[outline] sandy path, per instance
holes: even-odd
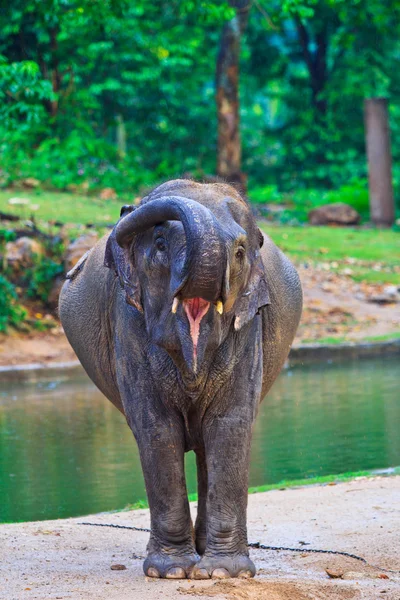
[[[147,510],[97,515],[75,519],[17,524],[0,525],[0,598],[6,600],[36,599],[143,600],[207,598],[288,600],[361,599],[400,600],[400,574],[384,573],[382,569],[375,569],[353,559],[330,555],[255,550],[251,553],[258,569],[258,576],[252,581],[231,580],[199,582],[191,580],[176,581],[154,580],[144,577],[140,557],[144,555],[148,533],[79,525],[81,521],[149,527],[149,514]],[[351,482],[334,485],[308,487],[256,494],[249,497],[249,539],[269,545],[301,547],[300,541],[308,543],[303,548],[335,549],[354,553],[383,568],[400,570],[400,477],[375,477],[371,479],[359,478]],[[324,568],[344,572],[344,579],[329,579]],[[110,570],[114,564],[126,565],[126,570]]]

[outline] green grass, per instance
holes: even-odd
[[[400,266],[400,233],[391,230],[321,227],[305,226],[301,227],[279,226],[271,226],[267,224],[261,223],[261,227],[282,250],[292,256],[305,261],[312,260],[320,262],[328,261],[343,260],[350,257],[365,261],[375,261]]]
[[[249,488],[248,493],[251,494],[275,490],[316,485],[322,485],[332,483],[337,483],[349,481],[359,477],[373,477],[380,474],[385,475],[387,470],[364,470],[362,471],[348,472],[341,474],[334,474],[294,480],[283,480],[278,483],[263,485]],[[141,509],[148,508],[148,503],[146,499],[127,505],[122,511]],[[386,475],[400,475],[400,466],[394,468]],[[193,502],[198,500],[197,493],[188,494],[189,501]],[[121,512],[119,511],[112,511],[115,512]]]
[[[332,271],[340,271],[345,267],[351,269],[351,277],[356,281],[368,281],[372,283],[400,283],[400,274],[393,269],[400,269],[400,233],[392,230],[320,227],[304,226],[300,227],[282,226],[277,226],[261,223],[260,226],[280,248],[284,252],[292,259],[297,262],[320,263],[340,263],[336,266],[332,266]],[[349,258],[356,259],[355,264],[348,264],[344,261]],[[373,270],[380,266],[383,270]]]
[[[400,339],[400,332],[395,332],[376,336],[367,336],[362,338],[362,340],[351,340],[347,337],[326,337],[315,339],[303,339],[302,343],[306,344],[310,343],[315,344],[339,345],[345,343],[360,343],[369,342],[373,343],[394,341],[395,340]]]
[[[76,194],[51,192],[39,190],[30,191],[18,190],[0,191],[0,211],[12,213],[20,216],[25,219],[30,218],[33,214],[38,221],[56,220],[65,223],[79,224],[108,222],[113,223],[118,220],[121,206],[128,201],[121,198],[114,200],[102,200],[97,196],[90,197]],[[8,202],[10,198],[20,198],[29,200],[29,205],[12,204]]]
[[[302,487],[312,485],[321,485],[329,483],[338,483],[352,480],[358,477],[373,477],[380,473],[376,470],[364,470],[366,471],[347,472],[342,474],[319,476],[313,478],[307,479],[306,478],[302,479],[289,481],[283,480],[278,484],[271,484],[254,487],[249,488],[249,494],[264,492],[279,489],[283,489],[297,487]],[[390,475],[400,475],[400,467],[395,467],[390,473]]]

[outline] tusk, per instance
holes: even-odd
[[[216,308],[217,312],[221,315],[223,314],[223,304],[221,300],[219,300],[216,304]]]
[[[173,301],[171,310],[173,314],[175,314],[177,310],[179,304],[179,300],[176,296]]]

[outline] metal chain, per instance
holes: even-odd
[[[366,565],[377,570],[394,574],[399,574],[400,570],[392,570],[370,564],[365,558],[343,551],[326,550],[322,549],[300,548],[296,548],[280,546],[271,546],[265,545],[259,542],[252,542],[247,544],[249,548],[276,551],[284,551],[306,553],[314,553],[339,555],[360,561]],[[140,528],[132,526],[127,526],[115,524],[94,523],[82,522],[79,525],[106,527],[131,530],[150,533],[151,530],[147,528]]]

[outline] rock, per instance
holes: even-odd
[[[344,573],[344,571],[339,570],[335,570],[326,568],[325,570],[328,576],[333,579],[340,579],[343,577]]]
[[[112,199],[113,200],[117,198],[117,194],[115,190],[113,188],[109,187],[107,187],[102,190],[100,194],[100,199],[103,200],[108,200]]]
[[[360,219],[360,215],[350,205],[343,203],[332,203],[317,208],[309,212],[308,217],[310,224],[315,225],[327,225],[331,224],[342,225],[354,225],[359,223]]]
[[[321,285],[321,289],[325,292],[332,293],[335,291],[335,286],[331,283],[327,282],[323,282]]]
[[[48,297],[47,301],[47,305],[52,309],[56,309],[58,305],[58,301],[60,292],[62,287],[65,280],[65,276],[59,275],[54,280],[50,291]]]
[[[360,301],[365,301],[366,299],[366,298],[365,294],[361,292],[358,292],[355,294],[355,298]]]
[[[34,263],[35,256],[42,256],[44,252],[42,245],[33,238],[26,237],[22,237],[17,240],[6,244],[4,257],[6,262],[11,265],[13,269],[17,271],[23,268],[31,267]]]
[[[29,205],[30,201],[29,199],[25,198],[15,197],[13,197],[8,200],[8,204],[13,205]]]
[[[342,579],[349,580],[355,580],[366,579],[371,578],[369,577],[371,576],[366,573],[354,571],[347,571],[342,575]]]
[[[110,566],[111,570],[126,570],[126,566],[121,564],[115,564]]]
[[[368,298],[368,302],[380,304],[387,304],[396,303],[400,302],[400,288],[394,285],[388,285],[383,288],[382,293],[374,294]]]
[[[66,251],[64,258],[65,271],[67,272],[71,270],[82,256],[86,252],[92,248],[98,240],[97,234],[94,230],[90,232],[81,236],[69,245]]]
[[[22,182],[23,186],[27,188],[36,188],[40,186],[40,181],[32,177],[29,177],[22,180]]]
[[[392,285],[388,285],[383,288],[383,293],[388,296],[390,296],[396,299],[398,299],[400,292],[400,286]]]

